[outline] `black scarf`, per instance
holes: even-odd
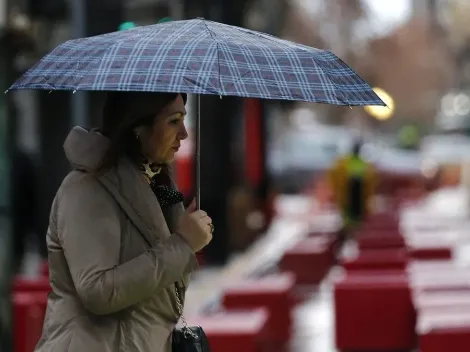
[[[174,189],[166,167],[156,163],[150,162],[145,158],[140,165],[140,169],[146,178],[162,209],[167,208],[184,201],[184,197],[182,193]]]

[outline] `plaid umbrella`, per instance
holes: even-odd
[[[150,26],[139,27],[98,36],[67,41],[60,45],[23,75],[10,89],[29,89],[62,90],[169,92],[195,94],[207,94],[283,100],[294,100],[341,105],[385,105],[370,87],[343,61],[330,52],[301,45],[258,32],[202,19],[166,22]],[[196,119],[196,200],[199,209],[200,201],[200,115]]]
[[[140,27],[93,37],[67,41],[56,48],[21,77],[10,89],[80,90],[103,91],[141,91],[174,92],[272,99],[306,101],[339,105],[384,105],[370,87],[347,65],[331,52],[301,45],[258,32],[202,19],[168,22],[155,25]]]

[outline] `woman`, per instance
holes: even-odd
[[[168,166],[187,134],[184,123],[186,95],[177,94],[136,93],[108,93],[101,131],[89,131],[76,127],[71,131],[64,144],[65,153],[74,170],[65,178],[53,202],[47,239],[50,279],[52,290],[49,299],[42,337],[36,349],[40,352],[116,352],[164,352],[171,351],[171,333],[179,318],[178,299],[182,302],[189,275],[197,266],[195,254],[210,242],[213,230],[212,221],[203,210],[195,210],[194,203],[185,211],[182,205],[182,195],[174,189]]]

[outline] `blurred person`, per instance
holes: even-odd
[[[65,153],[73,168],[60,187],[53,202],[47,239],[50,280],[52,286],[42,336],[36,348],[38,352],[54,352],[77,351],[100,352],[130,351],[141,352],[169,352],[172,348],[172,332],[180,316],[190,273],[197,267],[196,254],[212,240],[213,227],[211,218],[202,210],[195,210],[195,201],[185,210],[182,204],[183,195],[175,189],[169,164],[188,135],[184,123],[186,94],[111,92],[107,94],[101,129],[88,131],[80,127],[73,128],[64,144]]]
[[[12,157],[12,186],[11,190],[12,220],[12,228],[13,264],[14,272],[19,273],[27,246],[28,240],[34,240],[30,236],[35,233],[36,227],[36,183],[36,171],[33,159],[25,152],[18,147],[13,150]]]
[[[350,154],[339,158],[328,172],[328,179],[333,192],[333,198],[342,216],[344,225],[340,240],[344,241],[346,234],[362,222],[371,211],[373,207],[373,198],[375,194],[376,182],[376,174],[374,166],[361,157],[361,149],[364,143],[358,139],[353,145],[352,149]]]

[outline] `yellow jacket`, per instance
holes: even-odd
[[[328,172],[327,177],[330,186],[331,186],[336,204],[342,212],[347,212],[349,189],[349,182],[351,166],[358,165],[363,167],[362,174],[365,179],[363,196],[365,200],[364,204],[367,204],[366,214],[370,212],[373,207],[372,201],[377,184],[377,177],[375,169],[371,164],[361,159],[350,155],[338,159]]]

